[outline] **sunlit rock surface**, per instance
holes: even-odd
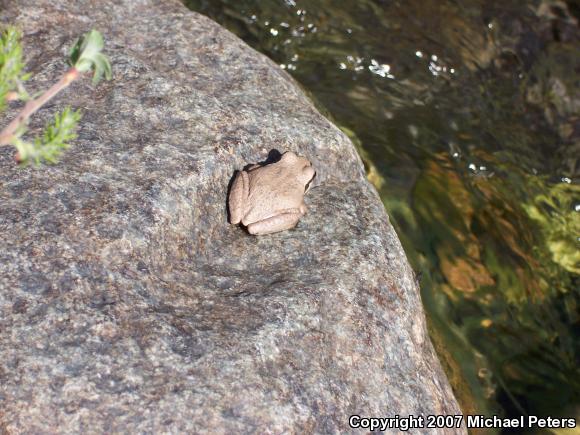
[[[76,37],[93,27],[103,32],[114,68],[114,80],[92,88],[87,80],[76,83],[33,119],[32,132],[68,103],[84,112],[77,140],[58,165],[37,170],[16,168],[11,148],[0,149],[0,433],[80,432],[347,433],[349,415],[389,417],[412,414],[456,414],[460,412],[428,338],[416,280],[376,192],[365,179],[363,167],[349,139],[316,111],[295,83],[277,66],[208,19],[188,11],[175,1],[1,0],[1,22],[18,24],[24,31],[25,53],[35,77],[27,86],[31,92],[49,87],[66,68],[65,55]],[[228,184],[235,169],[265,159],[271,149],[292,150],[308,157],[318,170],[315,188],[305,197],[309,211],[295,230],[257,238],[227,223],[226,198]]]

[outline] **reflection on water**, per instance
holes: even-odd
[[[498,412],[506,415],[559,413],[580,415],[580,91],[580,35],[576,17],[578,3],[553,0],[349,0],[190,0],[190,7],[215,19],[290,72],[356,143],[367,165],[370,180],[376,185],[416,270],[421,274],[423,300],[428,312],[432,336],[465,413]]]

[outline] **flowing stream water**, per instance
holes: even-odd
[[[273,59],[300,83],[320,109],[352,138],[365,162],[369,178],[377,188],[421,282],[423,301],[427,312],[431,336],[465,414],[485,413],[513,417],[526,414],[580,416],[580,41],[578,1],[529,0],[187,0],[188,7],[209,16]]]

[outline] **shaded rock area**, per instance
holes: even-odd
[[[365,178],[363,167],[351,142],[334,126],[317,112],[289,75],[209,19],[186,10],[178,1],[129,0],[0,0],[1,22],[18,24],[23,30],[28,69],[35,74],[29,90],[45,89],[66,69],[65,55],[76,37],[92,27],[104,32],[115,78],[93,89],[87,79],[76,83],[33,119],[33,132],[68,103],[84,112],[76,142],[58,165],[37,169],[15,167],[12,149],[0,148],[0,432],[152,433],[165,432],[260,433],[349,433],[349,415],[389,417],[412,414],[456,414],[460,412],[428,337],[416,280],[379,198]],[[319,172],[306,201],[309,211],[294,230],[257,238],[227,223],[226,194],[234,170],[265,158],[271,149],[292,150],[310,159]],[[436,433],[465,432],[454,428]]]

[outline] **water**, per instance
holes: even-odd
[[[511,417],[523,414],[580,416],[580,90],[580,34],[576,20],[580,9],[577,1],[454,0],[190,0],[189,6],[221,23],[292,74],[324,112],[354,140],[367,166],[368,175],[379,191],[413,265],[421,276],[422,296],[428,315],[431,335],[465,413],[493,413]]]

